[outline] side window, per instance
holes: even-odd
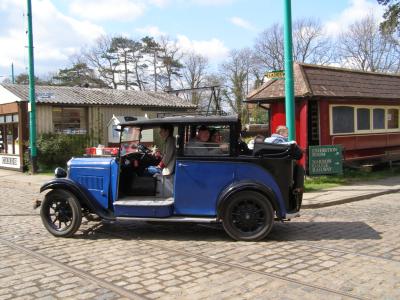
[[[387,128],[390,129],[395,129],[399,128],[399,110],[397,109],[388,109],[387,112]]]
[[[185,128],[184,148],[184,152],[185,156],[228,156],[230,152],[230,129],[229,125],[192,125]]]
[[[353,133],[354,131],[354,109],[353,107],[345,106],[336,106],[332,108],[332,127],[333,125],[332,131],[334,134],[339,133]]]
[[[381,108],[377,108],[373,109],[373,129],[385,129],[385,109]]]
[[[366,108],[358,108],[357,111],[357,130],[370,130],[371,126],[370,125],[370,109]]]

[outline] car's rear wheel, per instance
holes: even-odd
[[[268,235],[272,228],[274,220],[274,210],[269,200],[263,195],[254,191],[243,191],[235,194],[229,198],[222,215],[223,217],[223,227],[229,236],[236,240],[250,241],[254,241],[262,239]]]
[[[57,237],[70,237],[77,231],[80,226],[82,219],[82,211],[81,206],[77,198],[69,192],[65,190],[54,190],[47,193],[42,203],[40,212],[41,218],[46,229],[52,234]]]

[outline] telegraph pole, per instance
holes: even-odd
[[[30,129],[30,147],[31,165],[32,173],[37,173],[37,158],[36,135],[36,116],[35,93],[35,88],[34,65],[33,37],[32,28],[32,13],[31,0],[27,0],[28,33],[28,40],[29,62],[29,105]]]
[[[289,131],[289,140],[296,140],[295,115],[294,87],[293,65],[292,36],[291,6],[291,0],[284,0],[284,55],[285,77],[285,101],[286,121],[286,125]]]
[[[11,76],[12,84],[15,84],[14,67],[14,66],[12,62],[11,69]]]

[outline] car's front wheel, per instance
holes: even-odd
[[[254,191],[242,191],[231,196],[226,205],[222,214],[223,220],[223,227],[229,236],[236,240],[251,241],[261,240],[268,235],[272,228],[274,220],[274,210],[269,200],[263,195]]]
[[[69,192],[65,190],[51,190],[45,197],[42,203],[40,213],[42,221],[46,229],[52,234],[57,237],[70,237],[77,231],[80,226],[82,219],[82,211],[81,206],[77,198]]]

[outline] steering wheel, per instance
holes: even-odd
[[[151,152],[151,150],[149,148],[142,144],[137,144],[138,153],[139,152],[144,153],[146,154]]]

